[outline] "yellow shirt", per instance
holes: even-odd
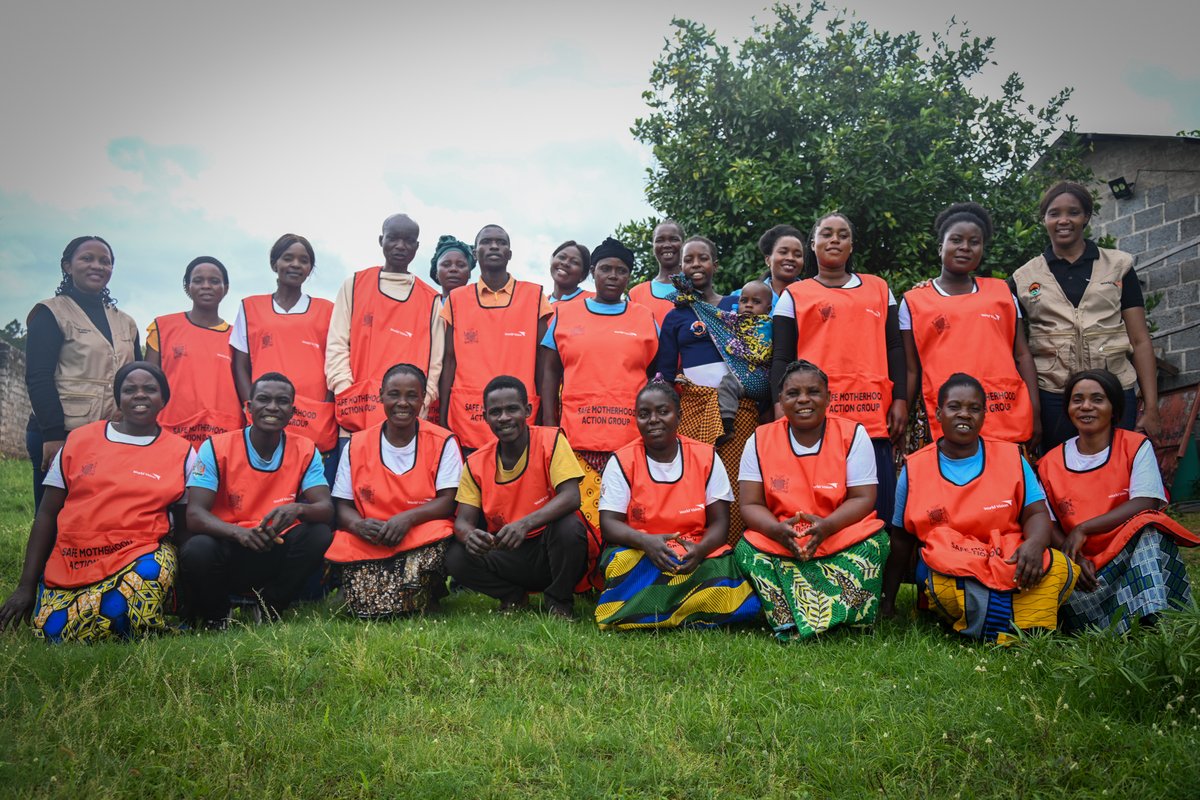
[[[486,308],[503,307],[508,305],[512,302],[516,278],[510,275],[505,285],[498,290],[493,291],[481,279],[473,284],[476,290],[477,298],[481,306]],[[542,293],[539,311],[539,319],[545,319],[553,314],[553,307]],[[439,315],[446,325],[452,325],[448,302],[443,304]]]
[[[150,323],[147,327],[146,348],[149,350],[159,351],[159,337],[156,320]],[[211,326],[207,329],[219,332],[223,332],[227,331],[232,327],[229,323],[222,320],[217,325]]]
[[[584,478],[584,473],[571,447],[560,430],[557,437],[549,467],[549,473],[552,485],[556,487],[566,480]],[[463,468],[456,497],[457,502],[482,509],[482,494],[468,470]],[[502,461],[497,458],[497,483],[510,481],[520,475],[526,467],[528,452],[528,446],[511,469],[504,468]]]

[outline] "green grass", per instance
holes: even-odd
[[[443,617],[368,624],[334,616],[334,602],[303,608],[280,624],[168,637],[135,644],[47,647],[28,632],[0,636],[0,796],[23,797],[653,797],[1111,797],[1195,798],[1200,792],[1200,614],[1175,615],[1159,628],[1121,641],[1105,637],[1034,637],[1008,649],[965,643],[925,620],[910,620],[797,645],[779,646],[765,631],[610,634],[537,615],[496,618],[488,601],[456,594]],[[16,580],[31,512],[27,462],[0,462],[0,591],[8,592]]]

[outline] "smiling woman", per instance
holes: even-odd
[[[46,493],[34,519],[19,585],[0,610],[0,630],[32,617],[35,633],[50,641],[92,641],[113,637],[134,637],[165,629],[168,594],[174,584],[176,559],[174,544],[164,540],[181,517],[185,478],[195,455],[186,441],[158,428],[157,417],[170,395],[166,377],[158,367],[147,362],[132,362],[118,370],[113,383],[113,398],[122,415],[119,422],[97,421],[71,431],[60,453],[54,457],[45,481]]]
[[[26,384],[33,412],[27,430],[27,448],[33,467],[35,507],[41,503],[46,470],[69,432],[97,420],[114,418],[117,408],[108,392],[118,368],[141,357],[137,326],[132,317],[118,310],[108,288],[116,260],[108,243],[98,236],[83,236],[72,240],[64,249],[60,263],[62,278],[54,297],[37,303],[28,315]]]

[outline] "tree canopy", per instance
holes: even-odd
[[[757,24],[749,37],[731,50],[700,22],[677,18],[643,95],[651,113],[634,121],[633,135],[652,148],[656,163],[648,171],[646,195],[660,217],[678,220],[688,234],[704,234],[718,245],[722,267],[718,284],[725,290],[762,271],[763,260],[755,245],[760,234],[774,224],[789,223],[807,232],[821,213],[840,209],[856,224],[854,270],[884,274],[897,290],[938,271],[940,263],[932,223],[950,202],[977,201],[991,211],[997,231],[983,263],[1006,274],[1045,247],[1036,212],[1039,195],[1053,178],[1089,179],[1078,146],[1050,147],[1062,127],[1074,131],[1074,119],[1064,112],[1072,90],[1066,87],[1040,107],[1023,100],[1024,83],[1016,73],[1008,75],[997,98],[981,96],[968,84],[992,63],[994,38],[978,36],[952,19],[943,34],[889,33],[816,2],[774,6],[774,20]],[[655,218],[625,223],[617,234],[646,254],[636,277],[649,277],[656,271],[648,243]]]

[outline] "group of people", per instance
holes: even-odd
[[[725,298],[713,288],[720,258],[714,243],[665,220],[652,232],[657,277],[630,288],[635,253],[611,237],[593,249],[569,240],[550,254],[551,293],[510,275],[510,236],[497,224],[482,227],[472,243],[442,235],[430,263],[432,286],[408,271],[420,245],[418,224],[402,213],[385,219],[379,239],[384,263],[348,277],[333,303],[302,291],[317,261],[308,239],[287,233],[270,250],[276,292],[244,298],[232,326],[219,313],[230,279],[218,258],[196,257],[183,272],[190,310],[156,318],[147,328],[144,353],[137,326],[110,298],[113,249],[97,236],[76,238],[63,252],[61,287],[29,314],[27,383],[34,410],[27,435],[37,507],[19,585],[0,609],[0,629],[31,618],[37,634],[56,642],[163,630],[173,614],[199,627],[224,627],[233,602],[249,601],[277,616],[315,582],[333,579],[350,614],[381,617],[436,610],[452,586],[489,595],[503,612],[522,610],[538,592],[547,613],[573,620],[577,593],[597,591],[595,620],[603,630],[766,623],[784,641],[894,615],[900,584],[916,583],[919,603],[965,635],[1001,642],[1026,629],[1108,627],[1121,631],[1193,602],[1178,545],[1200,542],[1159,510],[1167,499],[1149,438],[1133,431],[1139,386],[1144,434],[1158,434],[1154,360],[1132,259],[1084,238],[1093,200],[1085,187],[1063,182],[1048,189],[1040,207],[1050,246],[1004,281],[976,274],[993,231],[988,211],[973,203],[952,204],[935,221],[942,271],[896,300],[884,279],[853,271],[854,226],[843,213],[824,214],[809,233],[779,224],[760,237],[765,273]],[[896,461],[916,398],[923,402],[933,443]]]

